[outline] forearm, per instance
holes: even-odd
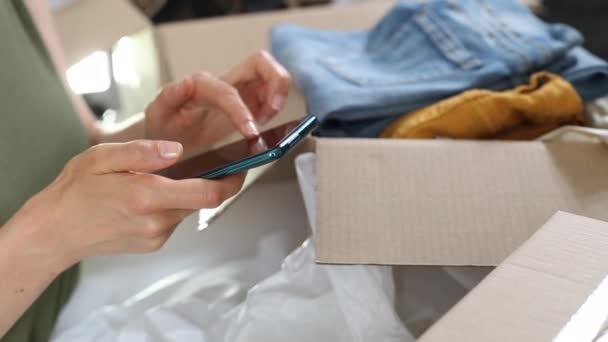
[[[47,248],[46,242],[37,235],[40,227],[40,222],[34,222],[35,218],[24,215],[18,215],[6,223],[0,230],[0,340],[16,321],[60,273],[69,267],[71,263],[61,259],[58,255],[53,255],[51,249]]]

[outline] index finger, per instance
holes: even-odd
[[[233,84],[240,82],[254,81],[259,78],[268,83],[268,98],[264,99],[270,104],[277,102],[275,97],[279,96],[286,98],[288,94],[291,83],[291,76],[283,66],[275,60],[273,56],[266,51],[261,50],[252,55],[243,62],[232,69],[223,77],[228,83]],[[278,110],[282,108],[273,108]]]
[[[232,69],[223,77],[229,84],[236,84],[240,82],[244,82],[253,81],[261,79],[266,85],[265,90],[260,96],[262,96],[261,100],[264,104],[261,117],[269,118],[284,108],[289,92],[291,84],[291,76],[283,66],[275,60],[273,56],[266,51],[262,50],[252,55],[243,62]]]
[[[192,98],[193,103],[207,104],[211,104],[226,114],[239,132],[246,138],[253,138],[259,135],[259,131],[256,124],[253,116],[241,98],[239,92],[229,84],[207,73],[198,73],[193,76],[194,86],[194,92]]]

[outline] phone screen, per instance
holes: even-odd
[[[178,163],[164,171],[163,175],[173,179],[184,179],[197,177],[207,172],[227,164],[233,162],[268,151],[274,148],[302,122],[302,120],[296,120],[276,127],[263,132],[257,138],[245,139],[226,145],[215,150],[209,151]]]

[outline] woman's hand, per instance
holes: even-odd
[[[239,94],[258,123],[264,124],[274,117],[278,112],[284,108],[288,96],[291,83],[291,77],[287,71],[267,52],[262,50],[250,56],[241,63],[227,72],[222,78],[224,80],[238,90]]]
[[[262,51],[250,56],[219,79],[207,73],[197,73],[165,87],[146,110],[145,130],[147,138],[178,141],[182,143],[187,152],[191,150],[199,150],[209,146],[231,133],[236,129],[244,136],[249,138],[258,135],[257,123],[263,124],[268,121],[283,108],[290,88],[291,78],[285,69],[267,52]]]
[[[30,244],[37,242],[35,249],[44,253],[46,258],[59,261],[68,266],[87,256],[148,252],[158,250],[169,237],[178,223],[195,209],[216,207],[224,200],[236,193],[242,185],[243,174],[216,181],[197,179],[173,180],[147,172],[163,169],[175,163],[182,155],[182,146],[177,142],[141,140],[122,144],[104,144],[93,147],[70,161],[55,181],[34,197],[10,220],[8,234],[25,234],[31,238]]]

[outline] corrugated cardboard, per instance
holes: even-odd
[[[471,342],[504,341],[538,341],[575,342],[594,341],[608,317],[608,223],[561,212],[551,218],[544,226],[488,276],[462,300],[420,338],[420,342],[467,341]]]
[[[483,141],[320,139],[317,143],[317,219],[316,252],[318,262],[342,263],[428,265],[497,265],[528,238],[556,211],[561,210],[608,221],[608,149],[601,144],[588,143],[497,142]]]

